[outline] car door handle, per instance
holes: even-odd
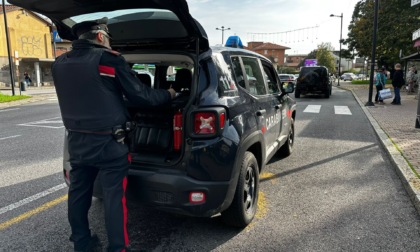
[[[259,109],[256,113],[257,116],[261,116],[266,113],[266,110],[264,109],[260,110]]]

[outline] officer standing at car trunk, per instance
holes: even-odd
[[[129,244],[127,229],[127,214],[125,194],[129,161],[129,154],[128,147],[124,143],[124,131],[127,123],[130,119],[125,104],[124,96],[131,105],[139,107],[168,106],[175,95],[174,89],[165,90],[151,89],[139,81],[123,57],[117,52],[111,50],[110,43],[111,36],[107,27],[107,17],[99,20],[82,22],[74,25],[71,31],[79,38],[72,43],[72,51],[58,57],[52,67],[53,76],[63,121],[68,133],[68,148],[70,156],[71,169],[70,174],[70,186],[68,196],[68,216],[72,232],[69,240],[74,242],[74,251],[91,251],[99,243],[97,236],[91,234],[88,221],[88,212],[91,205],[93,186],[97,174],[101,182],[103,191],[105,215],[105,221],[109,242],[108,251],[126,251]]]

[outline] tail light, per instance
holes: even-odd
[[[174,116],[173,123],[173,132],[174,136],[173,147],[175,151],[179,151],[181,149],[182,141],[182,115],[181,111],[177,111]]]
[[[217,135],[224,129],[226,118],[226,114],[224,108],[217,108],[211,111],[198,111],[194,113],[193,120],[193,131],[192,135],[196,137],[211,137]]]

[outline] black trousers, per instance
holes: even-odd
[[[376,85],[376,90],[377,92],[375,96],[375,101],[379,101],[378,100],[381,102],[382,102],[384,101],[380,98],[379,93],[381,89],[382,91],[383,87],[382,85]]]
[[[105,213],[105,223],[107,231],[109,244],[108,251],[123,251],[129,244],[127,229],[127,212],[125,194],[127,183],[127,176],[129,164],[128,157],[129,156],[125,155],[105,162],[99,162],[92,164],[81,164],[81,162],[71,162],[72,168],[70,172],[70,186],[68,196],[68,217],[72,232],[70,240],[74,242],[74,250],[83,250],[88,244],[91,236],[88,219],[88,212],[91,206],[93,189],[95,178],[99,176],[103,191],[103,198]]]

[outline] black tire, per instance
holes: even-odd
[[[239,175],[238,182],[235,193],[234,198],[231,204],[228,209],[221,213],[222,220],[227,224],[231,226],[243,228],[247,226],[253,219],[257,210],[258,205],[259,183],[259,172],[258,163],[254,155],[250,152],[245,152],[242,163],[240,168],[241,170]]]
[[[329,98],[330,96],[330,91],[328,88],[325,93],[323,94],[325,94],[325,98]]]
[[[294,120],[295,119],[291,118],[291,127],[288,136],[287,140],[280,148],[277,153],[278,156],[285,157],[289,156],[293,152],[294,138],[295,135],[294,130]]]
[[[301,90],[297,89],[295,91],[295,98],[300,98],[300,91]]]

